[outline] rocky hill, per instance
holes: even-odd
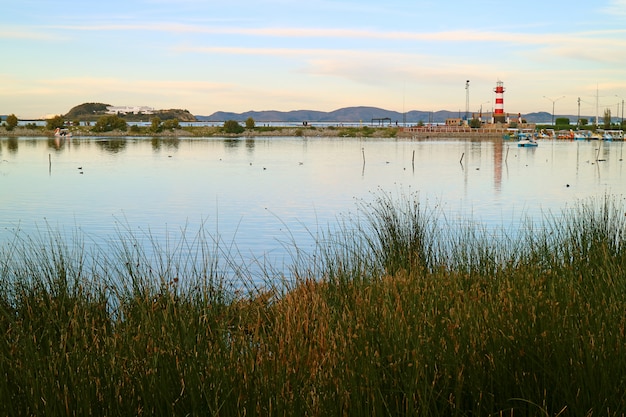
[[[118,115],[128,121],[148,121],[154,117],[158,117],[162,120],[175,119],[186,122],[198,121],[188,110],[176,109],[170,109],[166,110],[158,110],[150,114],[126,114]],[[105,114],[107,108],[111,104],[99,103],[84,103],[72,108],[68,113],[62,116],[67,120],[85,120],[92,121]]]

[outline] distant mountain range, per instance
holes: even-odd
[[[446,119],[464,117],[464,112],[442,110],[438,111],[421,111],[413,110],[403,113],[375,107],[358,106],[343,108],[328,112],[309,110],[279,111],[270,110],[266,111],[251,111],[240,113],[218,111],[208,116],[200,115],[193,115],[186,110],[171,109],[158,111],[153,114],[163,119],[176,118],[181,121],[223,122],[227,120],[234,120],[242,122],[251,117],[258,123],[269,122],[308,123],[370,123],[380,121],[395,123],[416,124],[420,122],[427,123],[444,123]],[[95,116],[104,115],[107,105],[102,103],[85,103],[71,109],[64,117],[68,119],[93,120]],[[535,112],[521,115],[528,123],[550,124],[553,116],[547,112]],[[145,120],[146,115],[131,115],[123,115],[129,120]],[[575,123],[579,116],[573,115],[555,115],[555,119],[561,117],[568,117],[571,123]],[[590,123],[596,119],[592,116],[580,116],[587,119]],[[512,120],[516,118],[517,114],[511,112],[510,116]],[[5,120],[7,116],[0,116],[0,121]]]
[[[220,122],[228,120],[244,121],[250,117],[258,123],[269,122],[329,122],[352,123],[361,121],[367,123],[383,119],[393,122],[414,124],[419,122],[430,123],[443,123],[446,119],[464,117],[464,113],[441,110],[433,112],[412,110],[405,113],[387,110],[375,107],[358,106],[343,108],[328,112],[310,110],[278,111],[251,111],[240,113],[218,111],[208,116],[196,115],[197,121]],[[551,123],[552,115],[547,112],[536,112],[521,115],[528,123]],[[567,117],[573,122],[577,121],[577,116],[557,115],[555,117]],[[518,115],[511,113],[511,119]]]

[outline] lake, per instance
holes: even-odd
[[[80,231],[88,244],[102,244],[128,233],[160,242],[174,241],[183,233],[193,235],[203,229],[220,241],[226,250],[240,255],[242,262],[288,264],[292,243],[305,252],[314,249],[317,231],[336,224],[341,217],[357,211],[358,203],[371,201],[383,192],[395,194],[417,194],[426,204],[440,206],[449,214],[447,221],[473,221],[491,227],[516,228],[528,215],[540,219],[546,212],[560,212],[578,201],[609,194],[622,197],[626,192],[626,176],[623,159],[623,142],[542,140],[537,148],[518,148],[514,142],[495,140],[440,140],[269,137],[231,139],[221,138],[140,138],[74,137],[69,139],[31,138],[0,138],[0,244],[6,247],[16,235],[34,235],[50,229],[70,234]]]

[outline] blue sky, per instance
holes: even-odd
[[[470,80],[469,89],[470,112],[493,109],[495,82],[505,82],[504,112],[552,111],[553,102],[556,114],[577,114],[579,96],[581,115],[596,115],[596,98],[601,117],[606,107],[620,117],[626,93],[626,0],[602,0],[586,2],[528,0],[523,2],[435,0],[348,0],[344,1],[232,0],[225,2],[193,0],[124,0],[92,1],[7,0],[0,2],[0,114],[14,114],[23,119],[66,113],[72,106],[87,102],[186,109],[197,115],[208,115],[216,111],[281,110],[332,110],[349,106],[375,106],[391,110],[466,111],[466,80]]]

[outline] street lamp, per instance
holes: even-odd
[[[554,99],[549,98],[549,97],[544,96],[542,97],[551,101],[553,105],[552,108],[552,124],[554,127],[554,120],[555,106],[555,102],[565,97],[566,96],[562,96],[558,98]]]

